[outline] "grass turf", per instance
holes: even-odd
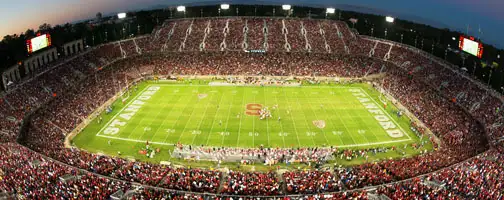
[[[159,83],[145,82],[138,85],[123,103],[119,100],[112,105],[113,111],[108,114],[102,113],[102,123],[95,119],[72,140],[74,145],[87,151],[116,155],[121,151],[121,156],[153,162],[170,160],[169,151],[173,149],[173,145],[179,142],[186,145],[202,145],[220,147],[246,147],[251,148],[260,146],[285,148],[298,147],[324,147],[335,146],[342,148],[358,149],[388,146],[402,147],[404,144],[419,143],[419,138],[409,129],[409,118],[396,116],[397,109],[389,103],[385,109],[377,91],[367,84],[335,85],[306,85],[299,87],[273,87],[209,86],[200,82],[187,82]],[[354,94],[357,90],[363,93],[396,124],[405,135],[399,138],[392,138]],[[161,152],[152,160],[137,152],[145,146],[147,140],[156,148],[160,148]],[[262,120],[257,116],[247,115],[255,113],[259,106],[268,107],[272,114],[272,118]],[[375,159],[404,156],[394,152],[381,155],[377,155]],[[350,165],[361,163],[365,161],[357,159],[345,162]],[[415,155],[419,151],[405,149],[407,155]],[[313,121],[318,121],[320,127],[315,126]],[[247,104],[260,104],[251,106]],[[320,123],[325,125],[322,129]],[[272,109],[277,105],[278,109]],[[429,149],[430,144],[425,147]]]

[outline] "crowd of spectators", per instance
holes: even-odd
[[[171,34],[168,35],[168,37],[163,45],[162,51],[178,51],[182,50],[181,47],[182,44],[185,40],[186,34],[187,36],[187,31],[191,24],[192,24],[192,20],[180,20],[170,23],[174,25],[169,27],[173,30],[170,30]],[[162,35],[159,37],[166,37],[166,35]]]
[[[246,173],[237,171],[230,171],[227,175],[227,180],[224,184],[221,193],[227,194],[240,195],[256,195],[269,196],[282,194],[281,184],[275,172],[261,173],[263,172],[250,172]]]
[[[229,161],[235,160],[239,158],[241,160],[262,162],[267,164],[269,161],[294,163],[304,163],[331,160],[333,159],[333,155],[337,150],[337,148],[298,148],[294,149],[274,148],[262,148],[248,149],[238,148],[216,147],[194,146],[180,144],[173,152],[174,155],[179,154],[188,157],[199,157],[203,160],[207,160],[218,161],[218,160]]]
[[[287,50],[285,48],[286,40],[283,29],[282,21],[285,21],[281,19],[274,19],[269,18],[271,19],[266,19],[267,23],[268,34],[267,35],[267,46],[268,46],[267,50],[270,51],[283,51]]]
[[[218,51],[222,50],[221,45],[224,41],[227,51],[262,50],[276,52],[304,52],[323,53],[332,52],[341,54],[347,52],[345,49],[347,45],[354,44],[353,46],[357,51],[362,49],[356,43],[355,36],[349,29],[345,23],[326,20],[258,18],[218,18],[216,19],[195,19],[166,21],[160,28],[155,30],[153,34],[153,38],[149,48],[142,48],[150,51],[160,49],[164,51]],[[128,54],[133,49],[131,45],[124,48]],[[369,54],[371,48],[365,48]],[[379,53],[383,57],[382,52]]]
[[[45,158],[34,152],[14,143],[2,143],[0,147],[0,193],[6,192],[15,196],[19,195],[24,198],[29,199],[107,199],[112,194],[118,191],[124,191],[129,189],[132,185],[125,182],[117,181],[107,178],[97,176],[87,172],[83,172],[79,170]]]
[[[406,47],[394,46],[389,61],[399,66],[410,74],[410,76],[414,77],[436,90],[445,97],[470,112],[470,114],[485,125],[485,129],[490,141],[495,141],[504,135],[504,126],[502,126],[504,113],[501,111],[503,107],[502,97],[498,97],[484,85],[476,80],[469,78],[466,73],[450,67],[445,63],[429,56],[410,47]]]
[[[209,27],[210,20],[200,19],[196,19],[194,20],[193,20],[192,24],[188,30],[189,31],[190,29],[190,34],[188,33],[187,39],[184,39],[184,44],[182,49],[180,50],[185,51],[199,51],[203,50],[203,46],[201,46],[205,37],[205,33]]]
[[[323,30],[319,22],[320,21],[309,20],[307,20],[303,22],[304,27],[306,31],[309,47],[310,45],[310,52],[314,52],[323,53],[327,52],[326,45],[326,38],[325,34],[330,34],[329,29],[326,33],[325,29],[323,32]]]
[[[243,45],[245,40],[244,39],[244,31],[245,19],[239,18],[232,18],[229,20],[228,31],[229,31],[225,39],[226,46],[226,50],[233,51],[243,51],[245,47]]]
[[[342,54],[346,54],[345,46],[347,45],[345,41],[346,38],[341,31],[342,31],[343,27],[340,30],[340,28],[336,22],[328,20],[325,20],[320,22],[320,26],[324,31],[325,38],[328,45],[331,53]]]
[[[303,34],[301,20],[290,19],[288,20],[284,20],[285,25],[287,32],[287,41],[290,46],[290,52],[305,52],[306,50],[306,42],[305,38]]]
[[[137,52],[138,47],[136,43],[135,38],[134,38],[132,39],[131,39],[123,41],[119,41],[120,48],[124,53],[125,56],[130,57],[131,57],[139,53],[138,50]]]
[[[492,199],[502,198],[503,166],[501,148],[493,142],[504,135],[502,113],[497,111],[502,102],[482,85],[443,63],[411,48],[394,45],[387,63],[380,61],[391,46],[380,43],[375,47],[375,41],[354,36],[342,22],[328,23],[323,26],[338,26],[342,31],[341,36],[330,36],[341,39],[330,42],[331,49],[348,45],[353,56],[321,54],[283,53],[253,54],[232,52],[214,53],[176,53],[164,55],[153,54],[146,57],[134,56],[122,60],[121,48],[129,55],[134,55],[138,48],[148,51],[166,49],[178,52],[192,20],[179,20],[170,22],[150,37],[122,42],[103,45],[60,63],[48,72],[36,75],[28,82],[8,93],[0,100],[0,143],[0,191],[23,196],[27,198],[74,198],[95,199],[108,198],[113,192],[129,190],[130,182],[176,190],[241,195],[260,195],[305,194],[351,190],[413,178],[407,181],[378,188],[377,192],[395,199],[408,198],[453,199],[463,198]],[[280,175],[275,172],[231,172],[225,175],[215,170],[174,168],[99,155],[64,147],[64,137],[97,108],[125,87],[127,83],[149,71],[164,75],[237,75],[330,76],[359,77],[378,72],[386,65],[386,73],[381,86],[420,119],[443,142],[436,150],[419,156],[397,160],[388,160],[346,168],[337,168],[330,172],[314,171],[293,171]],[[225,37],[230,49],[237,49],[243,40],[243,20],[239,18],[229,20],[230,34]],[[303,47],[302,26],[300,20],[290,19],[285,22],[289,31],[288,42],[298,49]],[[188,196],[163,190],[146,189],[137,193],[135,198],[164,197],[171,195],[182,199],[203,197],[198,195]],[[33,111],[21,142],[36,153],[12,142],[17,138],[22,120]],[[329,198],[348,198],[365,199],[368,194],[364,192],[340,192]],[[314,25],[308,22],[304,25],[313,33]],[[492,150],[485,152],[489,147],[488,140],[494,145]],[[414,177],[439,170],[422,178]],[[310,196],[305,199],[317,199],[321,196]],[[374,48],[374,58],[368,57]],[[204,23],[194,26],[200,30]],[[171,29],[175,30],[171,36],[167,36]],[[470,159],[456,166],[448,166]],[[281,25],[281,20],[271,20]],[[41,154],[55,159],[44,158]]]
[[[261,19],[249,19],[251,20],[247,20],[247,25],[248,31],[246,35],[247,35],[247,40],[248,50],[260,50],[264,49],[265,37],[265,30],[264,32],[265,24],[265,20]]]
[[[215,20],[211,20],[210,23],[210,30],[206,38],[205,39],[205,50],[208,51],[222,51],[220,50],[224,48],[221,45],[225,38],[225,34],[229,33],[228,32],[226,28],[226,25],[229,20],[227,19],[217,19]]]
[[[170,39],[173,33],[172,32],[177,23],[176,21],[167,21],[153,31],[152,36],[148,37],[150,39],[150,43],[152,44],[150,49],[153,51],[163,51],[166,49],[166,45],[167,43]]]
[[[218,191],[220,182],[221,175],[220,172],[214,170],[194,169],[188,169],[180,168],[178,169],[170,169],[170,170],[164,180],[162,180],[159,186],[166,188],[186,191],[201,192],[215,193]]]
[[[395,184],[386,185],[378,188],[377,194],[386,196],[392,199],[423,199],[446,200],[460,200],[465,198],[457,196],[455,192],[445,189],[440,185],[434,182],[427,181],[420,178],[414,178],[412,180]]]
[[[427,177],[428,180],[437,181],[447,189],[462,197],[470,199],[499,199],[504,197],[504,185],[501,180],[504,180],[504,164],[502,160],[504,157],[502,153],[495,150],[492,150],[473,158],[466,162],[454,167],[445,169],[432,174]]]
[[[331,192],[337,192],[343,190],[343,185],[341,180],[332,173],[327,171],[312,170],[314,171],[295,171],[287,172],[283,174],[284,181],[286,182],[286,191],[290,194],[317,194]]]

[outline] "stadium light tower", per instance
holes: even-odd
[[[286,16],[290,16],[292,7],[291,5],[285,4],[286,5],[282,5],[282,9],[287,12]]]
[[[230,7],[230,5],[228,4],[221,4],[220,7],[221,10],[228,10]]]
[[[386,22],[393,23],[395,20],[396,19],[390,16],[388,16],[385,18]]]
[[[394,18],[390,16],[386,16],[385,21],[389,23],[392,23],[396,20]],[[385,37],[386,40],[387,36],[388,31],[386,27],[385,29],[385,33],[384,31]]]
[[[126,18],[126,13],[119,13],[117,14],[118,18],[118,19],[122,19]]]
[[[326,9],[326,13],[325,17],[327,18],[329,14],[335,14],[335,8],[328,8]]]
[[[221,4],[219,10],[218,8],[218,13],[220,17],[221,15],[221,11],[224,11],[229,10],[230,6],[229,4]]]
[[[184,19],[186,16],[186,7],[184,6],[177,6],[177,8],[176,8],[178,12],[183,12],[184,14]]]
[[[117,16],[119,20],[120,20],[123,27],[122,28],[122,39],[125,39],[126,37],[126,33],[125,24],[121,22],[125,22],[122,20],[126,18],[126,13],[118,13]]]

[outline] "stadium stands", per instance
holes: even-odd
[[[374,195],[384,195],[394,199],[422,198],[427,199],[498,199],[503,197],[504,165],[500,138],[504,136],[503,113],[495,111],[503,102],[486,88],[446,65],[411,47],[367,37],[355,36],[343,22],[304,19],[234,18],[191,19],[168,21],[150,36],[102,45],[57,65],[54,69],[39,75],[2,97],[0,106],[0,191],[30,199],[74,198],[81,199],[105,199],[117,191],[127,192],[133,185],[144,185],[132,195],[132,199],[154,199],[158,198],[197,199],[222,195],[222,199],[230,199],[225,195],[266,196],[290,194],[286,199],[367,199]],[[359,77],[377,73],[386,71],[382,87],[425,123],[442,142],[435,151],[411,158],[388,160],[346,168],[338,167],[333,170],[319,171],[266,172],[234,172],[224,173],[214,170],[167,167],[94,154],[63,146],[65,137],[86,117],[130,82],[144,74],[179,75],[253,75]],[[257,54],[234,52],[262,48],[267,37],[268,54]],[[15,143],[22,124],[26,125],[19,140],[25,147]],[[367,191],[362,188],[378,185],[377,191]],[[313,54],[306,54],[308,43]],[[198,52],[205,41],[204,52]],[[227,48],[220,48],[223,40]],[[139,55],[148,55],[149,60]],[[167,55],[161,51],[171,51]]]

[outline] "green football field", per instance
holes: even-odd
[[[186,145],[201,145],[217,147],[271,147],[289,148],[294,147],[327,147],[332,146],[355,149],[382,146],[402,146],[407,143],[416,143],[420,139],[409,129],[409,118],[396,116],[397,109],[389,104],[385,107],[377,91],[367,84],[337,85],[312,85],[295,87],[259,86],[211,86],[201,83],[149,83],[143,82],[136,87],[123,103],[119,100],[113,104],[113,111],[107,114],[101,113],[102,120],[94,119],[73,141],[75,146],[94,152],[103,152],[107,153],[121,151],[128,156],[137,157],[139,149],[145,146],[146,141],[159,148],[168,149],[179,142]],[[261,109],[270,111],[271,117],[262,120],[257,112]]]

